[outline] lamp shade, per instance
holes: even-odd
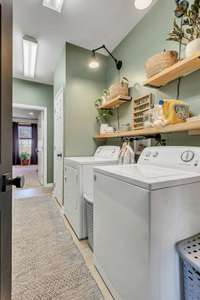
[[[97,59],[95,54],[93,54],[90,63],[89,61],[89,66],[91,69],[95,69],[99,67],[99,63]]]

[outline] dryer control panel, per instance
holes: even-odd
[[[114,160],[119,158],[120,151],[120,147],[118,146],[102,146],[98,147],[94,155],[94,157],[98,158],[109,159],[114,159]]]
[[[167,147],[150,147],[145,149],[142,153],[139,159],[138,163],[141,164],[149,164],[166,167],[173,168],[190,171],[193,172],[200,172],[200,147],[178,147],[174,146],[170,147],[165,146]]]

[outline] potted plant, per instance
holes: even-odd
[[[189,57],[195,54],[195,52],[200,51],[200,0],[193,0],[193,3],[190,5],[188,1],[184,0],[176,0],[175,3],[176,1],[175,17],[181,21],[179,22],[178,23],[176,19],[174,20],[173,29],[169,34],[168,40],[176,41],[177,42],[181,45],[185,45],[186,46],[185,53],[185,57]]]
[[[96,119],[100,124],[100,133],[105,133],[106,129],[107,128],[109,127],[108,123],[109,119],[113,116],[113,111],[110,109],[103,109],[99,107],[103,104],[103,100],[102,98],[98,98],[95,102],[95,106],[97,110],[98,114],[96,118]]]
[[[23,152],[20,154],[21,164],[23,166],[28,166],[30,163],[30,154],[27,152]]]
[[[109,100],[109,95],[110,97],[109,90],[105,89],[103,92],[103,96],[101,97],[102,99],[102,104]]]

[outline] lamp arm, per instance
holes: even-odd
[[[101,49],[105,49],[107,52],[112,58],[116,63],[118,61],[107,48],[105,45],[102,45],[102,46],[92,50],[93,54],[94,53],[99,50]]]

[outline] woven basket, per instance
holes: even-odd
[[[110,97],[110,99],[113,99],[119,96],[128,96],[129,93],[128,88],[128,84],[124,83],[120,83],[112,85],[109,89]]]
[[[178,58],[178,53],[175,51],[164,51],[164,52],[157,54],[152,57],[148,59],[145,65],[147,76],[149,78],[159,73],[165,69],[171,66],[177,62]]]

